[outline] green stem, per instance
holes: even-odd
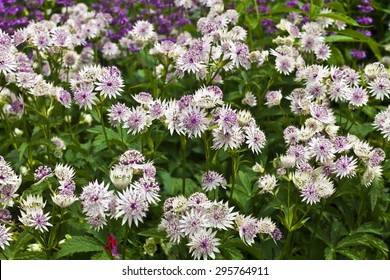
[[[125,234],[123,247],[122,254],[122,260],[125,260],[126,255],[126,251],[128,240],[129,233],[130,229],[129,225],[126,221],[126,230]]]
[[[182,154],[182,194],[185,195],[186,185],[186,148],[187,144],[186,143],[186,139],[184,135],[180,135],[181,144]]]
[[[229,201],[232,202],[233,195],[235,188],[236,174],[238,171],[239,162],[238,161],[238,155],[234,150],[232,153],[231,151],[232,161],[232,177],[231,190],[230,194]]]
[[[110,153],[112,156],[114,155],[112,150],[111,149],[108,139],[106,130],[104,122],[103,107],[103,100],[101,100],[100,107],[100,109],[99,110],[99,106],[96,106],[98,113],[100,117],[102,127],[104,136],[105,138],[106,143]]]
[[[207,131],[203,133],[202,136],[203,141],[205,150],[206,164],[206,170],[207,172],[210,168],[210,147],[207,135]]]

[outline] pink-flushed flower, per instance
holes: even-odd
[[[353,107],[352,108],[356,107],[360,107],[366,105],[368,101],[368,96],[367,92],[364,88],[360,87],[355,87],[357,88],[353,88],[351,92],[349,104]]]
[[[74,100],[76,104],[80,107],[84,109],[92,109],[92,106],[97,104],[95,103],[98,99],[96,96],[96,92],[94,92],[94,88],[93,84],[89,83],[85,83],[87,84],[82,84],[78,86],[74,92]]]
[[[120,96],[121,92],[123,92],[124,83],[119,70],[115,67],[109,67],[97,78],[97,82],[95,82],[96,87],[96,91],[100,92],[100,94],[104,97],[114,98],[114,99],[118,96]]]
[[[179,118],[179,122],[180,130],[190,138],[195,137],[200,137],[202,134],[208,127],[209,120],[208,119],[205,110],[197,106],[189,106],[180,112]]]
[[[271,192],[273,191],[277,184],[277,180],[274,174],[266,174],[262,176],[257,180],[257,184],[260,190],[260,194]]]
[[[146,178],[141,178],[137,181],[132,184],[132,186],[137,193],[138,193],[140,197],[142,197],[150,204],[157,204],[160,200],[160,194],[159,196],[160,187],[156,180],[152,177],[148,177]]]
[[[12,240],[11,235],[12,237],[12,233],[9,232],[10,228],[5,227],[4,225],[0,225],[0,247],[3,251],[5,249],[5,245],[9,246],[10,245],[9,242],[10,241]]]
[[[320,197],[318,188],[316,188],[315,184],[311,183],[309,183],[300,191],[301,193],[302,201],[307,201],[305,202],[311,205],[316,203],[319,202],[321,197]]]
[[[252,152],[257,154],[260,153],[262,148],[264,148],[266,141],[266,137],[263,131],[258,128],[257,126],[253,125],[254,126],[249,126],[244,128],[246,140],[246,144],[248,144],[248,146],[252,151]]]
[[[337,177],[341,179],[345,177],[350,178],[355,176],[356,174],[356,168],[357,160],[352,157],[349,157],[345,155],[343,155],[338,158],[335,163],[334,167],[334,171]]]
[[[123,103],[121,103],[117,102],[119,103],[114,104],[108,109],[109,113],[108,114],[108,118],[110,123],[115,126],[120,124],[120,123],[125,121],[127,117],[128,113],[130,109]]]
[[[126,116],[126,119],[124,123],[123,128],[129,128],[128,133],[135,134],[139,133],[145,130],[150,124],[151,126],[151,120],[149,116],[147,111],[141,107],[137,107],[135,108],[129,109]]]
[[[218,187],[220,187],[225,188],[227,183],[225,178],[220,174],[214,171],[210,170],[206,172],[205,172],[202,177],[202,183],[201,185],[203,190],[206,191],[210,191],[215,189]]]
[[[335,149],[331,141],[323,136],[319,137],[315,137],[310,140],[309,145],[309,152],[312,157],[315,157],[316,160],[321,162],[322,163],[323,163],[334,158],[336,150]]]
[[[194,209],[191,209],[191,210],[185,213],[181,218],[179,222],[180,224],[180,228],[184,235],[187,236],[194,236],[195,233],[203,229],[207,228],[208,225],[206,216],[201,212]]]
[[[190,252],[195,259],[199,259],[203,258],[205,261],[209,257],[215,260],[215,253],[219,253],[221,251],[216,247],[220,245],[220,239],[215,237],[217,232],[210,229],[204,229],[198,231],[190,238],[190,242],[187,244],[190,248]]]
[[[371,94],[372,95],[373,95],[375,99],[383,100],[385,98],[389,98],[390,94],[390,81],[387,77],[383,77],[382,76],[378,77],[374,80],[368,83],[368,88]]]
[[[228,148],[232,149],[236,149],[239,148],[244,141],[245,140],[242,129],[238,126],[234,126],[230,128],[232,129],[227,130],[219,128],[213,129],[212,133],[213,137],[213,143],[212,148],[215,149],[219,149],[224,148],[222,149],[227,150]]]
[[[281,90],[276,90],[278,91],[268,91],[266,94],[266,100],[265,105],[270,108],[270,107],[277,106],[279,105],[283,96],[282,95]]]
[[[245,218],[241,215],[236,218],[236,223],[239,231],[239,235],[241,239],[245,244],[250,246],[251,245],[255,243],[254,239],[259,233],[259,221],[256,219],[250,216],[246,216]]]
[[[123,215],[122,225],[128,222],[130,228],[133,222],[137,227],[139,222],[143,222],[143,218],[146,217],[146,213],[149,209],[149,205],[144,196],[142,195],[136,190],[132,188],[129,188],[121,193],[119,193],[119,197],[117,209],[117,213],[116,218],[122,217]]]
[[[237,212],[233,212],[234,207],[229,208],[228,203],[229,202],[224,203],[221,201],[219,202],[215,202],[208,208],[207,209],[207,216],[208,222],[210,227],[219,229],[223,229],[225,230],[228,228],[233,228],[233,223],[237,214]]]

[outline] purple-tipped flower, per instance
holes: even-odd
[[[362,60],[360,59],[365,59],[366,57],[366,53],[365,51],[353,49],[353,50],[350,51],[351,56],[354,58],[358,59]]]
[[[46,166],[40,166],[35,170],[34,175],[34,179],[37,181],[47,178],[49,176],[53,176],[52,169],[50,167]]]

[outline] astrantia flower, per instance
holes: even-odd
[[[98,81],[94,83],[97,87],[96,86],[96,91],[100,91],[100,94],[104,97],[108,96],[111,100],[111,98],[115,98],[120,95],[123,90],[124,85],[122,77],[120,75],[120,71],[119,74],[114,74],[113,71],[109,70],[107,72],[102,75],[98,77]]]
[[[54,173],[56,175],[57,179],[61,181],[64,180],[72,179],[74,175],[74,169],[71,167],[67,165],[65,165],[61,163],[57,163],[55,168]]]
[[[305,202],[311,205],[320,201],[320,198],[319,191],[313,183],[309,183],[302,189],[301,190],[301,197],[303,197],[302,201],[307,201]]]
[[[205,215],[201,212],[197,211],[193,208],[192,210],[184,214],[181,218],[179,222],[180,222],[180,228],[182,232],[183,232],[185,236],[192,236],[198,231],[203,229],[207,227],[207,220]]]
[[[143,164],[145,162],[145,158],[143,154],[140,152],[136,150],[128,150],[121,155],[119,159],[119,163],[125,165],[129,165],[134,168],[135,168],[139,165]]]
[[[206,70],[206,66],[204,62],[197,52],[196,54],[194,51],[189,50],[184,54],[179,57],[176,62],[177,68],[184,72],[193,73],[195,74],[201,72],[202,70]]]
[[[254,153],[258,154],[265,145],[266,139],[264,132],[257,127],[255,126],[248,126],[250,127],[245,127],[244,131],[245,131],[246,142],[248,146]]]
[[[320,137],[316,137],[311,139],[309,143],[309,151],[312,157],[315,157],[316,160],[321,162],[322,163],[328,160],[330,160],[334,158],[335,150],[331,141],[322,136]]]
[[[56,194],[51,196],[54,203],[60,207],[63,208],[70,206],[74,202],[77,200],[77,197],[73,195],[60,194]]]
[[[261,233],[267,234],[271,234],[276,228],[276,226],[274,222],[268,217],[263,218],[259,219],[258,224],[260,234]]]
[[[147,21],[143,20],[140,20],[135,23],[133,28],[131,32],[129,33],[133,36],[138,40],[145,41],[149,41],[155,34],[153,25]]]
[[[318,104],[316,103],[312,103],[312,104],[310,107],[310,112],[311,116],[324,123],[327,124],[335,123],[335,118],[332,111],[328,108],[323,105]]]
[[[222,201],[220,202],[214,202],[207,210],[207,217],[210,227],[214,228],[221,229],[233,228],[233,222],[237,214],[237,212],[232,212],[234,208],[233,206],[229,208],[228,203],[229,202],[223,203]]]
[[[218,122],[219,127],[223,129],[224,130],[229,131],[232,127],[237,125],[238,124],[238,120],[236,111],[235,110],[230,108],[230,106],[223,106],[219,111],[217,122]]]
[[[33,211],[28,219],[29,224],[27,225],[37,230],[42,231],[40,232],[48,231],[48,226],[53,226],[52,224],[48,222],[51,217],[49,215],[51,214],[49,213],[44,214],[42,210],[42,209],[39,211]]]
[[[133,96],[134,100],[140,104],[144,105],[148,105],[153,101],[153,97],[150,93],[146,92],[141,92]]]
[[[36,181],[40,181],[40,180],[53,176],[51,167],[45,166],[40,166],[35,170],[34,174],[34,178]]]
[[[211,86],[207,87],[203,87],[197,90],[193,96],[193,100],[194,104],[202,108],[209,109],[209,108],[213,108],[218,105],[222,105],[223,103],[223,94],[220,88],[216,86]]]
[[[353,89],[352,89],[351,93],[350,100],[349,104],[353,106],[354,107],[360,107],[366,105],[368,101],[368,95],[366,90],[361,87],[357,87]]]
[[[15,60],[16,60],[14,55],[10,52],[9,51],[0,49],[0,73],[2,73],[5,75],[8,73],[14,72],[16,69],[16,64]]]
[[[110,172],[110,179],[112,183],[113,183],[115,187],[121,190],[127,188],[131,183],[133,175],[133,170],[130,166],[118,164],[111,167]]]
[[[245,97],[242,100],[242,104],[249,105],[247,106],[253,107],[257,105],[257,100],[256,96],[251,92],[249,91],[245,93]]]
[[[294,71],[295,67],[295,62],[293,57],[286,55],[282,55],[278,54],[276,57],[275,62],[275,67],[278,73],[282,73],[285,75],[287,75]]]
[[[257,182],[258,186],[260,189],[260,193],[272,192],[273,190],[276,186],[277,182],[276,177],[272,174],[265,174],[259,178]]]
[[[198,231],[190,238],[190,242],[187,244],[190,248],[190,252],[195,259],[199,259],[203,258],[205,261],[209,257],[215,260],[215,254],[221,251],[216,247],[220,245],[219,238],[216,238],[215,236],[217,232],[213,232],[210,228],[209,230],[205,229]]]
[[[241,215],[240,220],[238,216],[236,220],[236,221],[239,232],[239,235],[241,239],[245,244],[250,246],[251,245],[255,242],[254,239],[257,235],[259,232],[259,221],[251,216],[247,216],[243,219]]]
[[[141,178],[136,182],[135,182],[132,186],[137,193],[142,197],[150,204],[157,204],[158,201],[160,201],[160,197],[159,193],[160,189],[159,185],[153,177],[149,177],[145,178]]]
[[[122,225],[128,222],[130,228],[133,222],[137,227],[139,222],[142,222],[144,217],[146,217],[146,212],[148,211],[149,207],[145,197],[141,196],[140,193],[132,188],[129,188],[121,193],[119,193],[119,197],[117,209],[117,213],[116,218],[123,216]]]
[[[83,84],[77,87],[75,91],[74,92],[74,100],[77,105],[82,108],[87,109],[92,109],[92,106],[95,105],[97,100],[98,100],[96,96],[96,92],[94,92],[94,88],[93,84],[87,83],[88,84]]]
[[[210,191],[216,189],[217,187],[221,187],[225,188],[227,183],[225,178],[220,174],[214,171],[208,170],[210,171],[205,172],[202,177],[202,189],[205,191]]]
[[[199,107],[195,106],[189,106],[182,111],[179,117],[179,122],[180,120],[179,126],[181,127],[181,131],[188,135],[189,138],[196,137],[200,137],[202,134],[207,128],[208,122],[209,122],[205,111]]]
[[[213,138],[213,143],[212,148],[215,149],[219,149],[224,148],[222,149],[226,150],[229,148],[231,149],[235,149],[239,148],[244,141],[245,139],[242,133],[241,127],[235,126],[230,129],[231,130],[226,130],[218,128],[213,130],[212,132]]]
[[[10,241],[12,240],[11,235],[12,237],[12,233],[9,232],[10,228],[6,228],[4,225],[0,225],[0,246],[2,250],[5,250],[5,245],[9,246],[10,245],[8,241]]]
[[[168,126],[168,131],[169,129],[171,135],[175,131],[179,134],[181,133],[181,129],[179,117],[180,115],[180,110],[178,102],[176,100],[172,100],[167,103],[167,106],[165,112],[165,121]]]
[[[72,100],[71,94],[68,91],[64,90],[59,90],[56,95],[57,99],[64,107],[69,108],[70,108]]]
[[[129,109],[124,103],[117,103],[113,105],[112,105],[110,109],[108,109],[109,113],[108,116],[109,122],[113,125],[117,125],[121,122],[123,122],[126,120]]]
[[[349,157],[345,155],[344,155],[342,156],[341,156],[336,160],[334,168],[334,172],[335,172],[337,177],[341,178],[341,179],[345,177],[350,178],[356,175],[356,170],[355,172],[357,161],[353,157]]]
[[[314,51],[317,58],[318,59],[323,60],[327,60],[329,59],[331,55],[331,51],[328,45],[324,44],[318,44],[315,48],[315,50]]]
[[[129,128],[128,133],[135,134],[141,132],[151,124],[151,121],[147,114],[147,110],[146,112],[142,107],[137,107],[129,110],[127,113],[126,119],[124,123],[123,128]]]
[[[265,105],[270,108],[270,107],[277,106],[279,105],[281,100],[283,96],[282,95],[281,90],[277,90],[279,91],[268,91],[266,94],[266,100]]]
[[[97,180],[96,182],[91,182],[87,185],[83,187],[83,190],[80,196],[80,201],[83,208],[83,212],[90,216],[105,215],[105,213],[108,209],[108,206],[112,196],[113,196],[112,191],[108,191],[109,185],[104,185],[104,182],[99,184]]]
[[[369,81],[368,88],[370,92],[374,97],[376,99],[382,100],[386,97],[387,98],[389,98],[390,94],[390,80],[387,78],[381,77],[377,77],[376,79],[370,82]]]

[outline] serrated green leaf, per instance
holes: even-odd
[[[91,237],[77,236],[73,236],[72,238],[68,239],[62,244],[61,243],[60,249],[56,255],[56,258],[59,259],[66,256],[69,256],[75,253],[93,252],[102,251],[105,249],[103,244],[102,244],[95,239]]]
[[[339,249],[341,250],[336,250],[337,253],[346,257],[352,260],[361,260],[365,257],[364,256],[361,251],[352,249]]]
[[[378,200],[378,198],[382,196],[384,192],[384,180],[382,179],[378,179],[373,182],[371,187],[370,188],[369,194],[370,200],[371,209],[373,212],[375,208]]]
[[[356,234],[352,235],[349,235],[340,240],[337,244],[336,250],[357,246],[365,246],[370,248],[374,250],[379,250],[383,255],[387,257],[388,252],[388,248],[385,242],[382,240],[371,234]]]
[[[352,231],[355,233],[370,233],[380,235],[384,234],[383,233],[383,228],[377,224],[373,222],[369,222],[364,224],[363,224],[359,226],[356,230]]]

